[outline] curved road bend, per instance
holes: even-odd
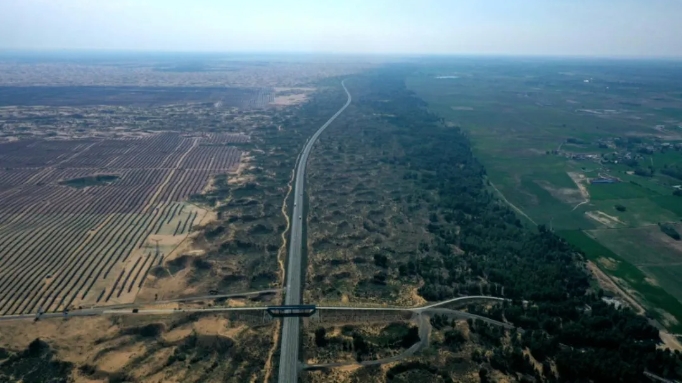
[[[301,256],[302,248],[302,233],[303,199],[306,164],[313,145],[324,130],[348,107],[352,100],[351,96],[343,80],[341,84],[347,95],[347,101],[325,124],[320,127],[306,143],[298,162],[295,179],[294,196],[294,205],[291,219],[292,223],[290,234],[286,281],[285,305],[296,305],[301,304],[302,288],[301,274],[302,268]],[[282,334],[280,347],[279,378],[279,383],[294,383],[298,382],[300,324],[298,317],[283,318]]]

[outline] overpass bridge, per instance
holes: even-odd
[[[341,362],[309,365],[296,360],[294,367],[298,373],[299,369],[306,370],[326,369],[349,365],[377,365],[401,360],[416,353],[428,345],[430,330],[429,317],[434,314],[443,315],[451,319],[474,319],[508,329],[514,328],[513,324],[503,322],[447,307],[479,302],[501,303],[509,300],[504,298],[484,296],[470,296],[457,298],[418,307],[344,306],[333,306],[329,305],[319,306],[312,304],[230,307],[214,307],[174,309],[163,308],[107,307],[93,308],[60,313],[56,312],[8,316],[0,316],[0,321],[13,320],[38,320],[62,317],[108,315],[112,316],[127,315],[159,315],[182,314],[219,313],[226,315],[229,319],[249,323],[256,326],[270,325],[274,320],[292,318],[301,319],[304,327],[317,326],[323,323],[341,323],[345,324],[366,323],[376,323],[400,321],[409,321],[418,324],[420,340],[402,353],[385,359],[360,362]],[[518,332],[524,330],[517,328]]]
[[[344,316],[348,317],[374,313],[377,318],[382,314],[386,318],[393,316],[409,317],[414,314],[435,312],[448,306],[457,306],[465,304],[481,302],[504,302],[509,300],[504,298],[487,296],[473,296],[459,297],[436,303],[416,307],[380,306],[318,305],[310,304],[290,305],[250,306],[236,307],[220,306],[197,308],[153,308],[153,306],[170,302],[203,300],[209,298],[214,300],[215,296],[200,296],[167,301],[154,302],[144,305],[92,307],[64,312],[40,312],[33,314],[10,315],[0,316],[0,321],[25,320],[36,320],[52,318],[65,318],[79,316],[118,315],[161,315],[191,313],[227,313],[249,315],[259,314],[271,318],[308,318],[312,321],[326,320],[331,321],[334,316]],[[449,310],[468,315],[473,315],[457,310]]]

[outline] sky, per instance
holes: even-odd
[[[323,0],[0,0],[0,50],[79,50],[83,49],[190,52],[261,52],[415,54],[584,56],[682,57],[682,0]]]

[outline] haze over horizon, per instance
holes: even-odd
[[[99,49],[106,50],[217,52],[244,52],[377,54],[452,54],[582,56],[682,57],[682,24],[678,21],[682,12],[682,1],[674,0],[635,1],[588,0],[531,0],[435,1],[379,0],[368,2],[353,0],[332,3],[309,0],[293,1],[266,0],[247,2],[208,0],[189,1],[185,0],[111,1],[77,0],[10,0],[0,4],[0,50]]]

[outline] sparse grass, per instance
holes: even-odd
[[[402,322],[389,323],[332,325],[309,326],[304,338],[305,357],[309,364],[315,364],[341,362],[356,362],[360,360],[367,360],[380,359],[395,356],[411,346],[419,338],[413,339],[417,331],[417,327],[413,324]]]
[[[419,243],[430,241],[430,234],[424,232],[423,227],[428,222],[427,195],[415,186],[413,179],[409,178],[409,165],[400,160],[402,149],[391,132],[392,127],[362,109],[362,105],[352,105],[327,129],[313,149],[308,166],[308,193],[310,200],[308,231],[308,267],[306,300],[314,302],[333,301],[368,302],[413,304],[410,291],[418,286],[416,281],[398,278],[398,263],[407,261],[410,255],[420,251]],[[384,265],[377,265],[376,255],[387,257],[391,261]]]

